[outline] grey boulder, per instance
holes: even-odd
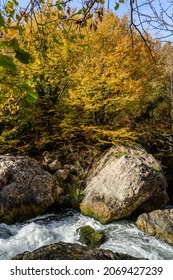
[[[151,235],[160,237],[161,238],[165,241],[171,245],[173,245],[173,209],[166,209],[162,210],[158,209],[160,210],[156,210],[149,213],[144,213],[139,216],[136,222],[136,226],[141,230]]]
[[[42,213],[50,206],[51,206],[58,197],[62,190],[59,187],[56,181],[54,176],[42,169],[37,161],[26,156],[0,156],[0,222],[11,223],[18,221],[22,221],[33,217]]]
[[[81,212],[85,215],[93,217],[102,223],[106,223],[128,217],[136,210],[144,211],[151,211],[159,208],[163,208],[168,201],[168,196],[166,191],[167,185],[160,163],[150,154],[143,149],[132,147],[116,146],[118,147],[113,147],[107,152],[101,158],[93,168],[87,180],[86,187],[84,191],[84,198],[80,206]]]

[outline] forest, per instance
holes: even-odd
[[[21,154],[38,154],[46,150],[60,149],[64,150],[81,146],[95,146],[102,151],[113,144],[120,143],[136,144],[141,145],[151,152],[159,155],[168,154],[172,156],[173,140],[172,134],[173,126],[173,45],[169,42],[163,43],[145,31],[142,35],[134,28],[130,28],[130,19],[128,15],[119,18],[115,11],[104,8],[83,14],[87,18],[81,18],[82,12],[67,6],[64,1],[56,1],[56,5],[52,5],[52,1],[41,1],[41,7],[28,15],[25,11],[19,9],[17,0],[8,1],[4,9],[0,14],[0,143],[0,154],[8,153]]]
[[[149,0],[0,0],[0,259],[33,260],[41,259],[46,260],[122,260],[173,260],[173,31],[173,1]],[[145,275],[156,275],[156,266]],[[128,7],[122,15],[119,10]],[[122,272],[109,275],[126,275]],[[132,275],[139,275],[138,271]]]

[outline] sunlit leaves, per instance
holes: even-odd
[[[66,136],[69,129],[69,136],[77,130],[83,134],[99,140],[104,138],[113,142],[115,137],[122,138],[120,136],[134,139],[136,135],[131,124],[142,110],[140,102],[143,97],[151,94],[152,89],[148,81],[151,79],[156,78],[158,74],[157,69],[149,58],[146,50],[143,46],[139,37],[135,34],[135,57],[131,48],[131,38],[128,26],[128,19],[124,16],[120,21],[113,13],[107,12],[103,18],[102,23],[99,23],[96,32],[88,27],[86,31],[82,30],[81,34],[84,34],[83,41],[83,49],[77,49],[78,55],[74,61],[74,70],[69,73],[72,82],[72,86],[69,90],[69,97],[68,101],[69,111],[66,115],[63,121],[63,129]],[[77,117],[80,113],[80,119]]]
[[[30,86],[28,84],[24,83],[22,84],[19,85],[19,86],[21,90],[27,93],[26,98],[27,101],[30,102],[35,102],[37,100],[38,96],[37,92]]]
[[[6,10],[6,12],[11,13],[15,12],[14,11],[14,3],[12,1],[8,1],[5,8]]]
[[[14,16],[15,12],[15,7],[13,6],[18,5],[18,2],[15,0],[11,0],[13,1],[9,1],[6,3],[5,10],[7,14],[8,16],[9,14],[9,18],[8,19],[10,23],[12,17]]]
[[[18,31],[21,36],[24,31],[25,29],[23,26],[19,25],[13,25],[9,27],[9,29]]]
[[[18,124],[23,116],[24,121],[29,119],[34,127],[33,131],[39,130],[37,139],[50,139],[50,135],[56,135],[60,139],[72,137],[84,137],[98,141],[114,142],[118,139],[136,139],[137,133],[134,128],[135,119],[143,112],[149,96],[151,100],[156,92],[152,85],[151,80],[156,79],[159,75],[158,69],[148,57],[147,52],[139,37],[134,32],[134,54],[131,47],[131,37],[128,26],[128,18],[124,17],[120,19],[113,13],[104,11],[104,16],[98,8],[90,12],[93,17],[88,17],[88,24],[83,28],[78,29],[77,21],[82,19],[86,11],[86,7],[79,12],[72,21],[66,20],[72,15],[67,13],[67,6],[62,0],[54,2],[42,1],[45,5],[42,11],[38,9],[31,23],[30,18],[26,24],[18,18],[17,26],[4,23],[5,16],[0,17],[0,24],[9,28],[7,35],[1,45],[2,49],[0,59],[0,66],[5,69],[1,73],[1,80],[5,79],[7,83],[3,85],[7,99],[4,103],[2,94],[2,108],[6,101],[10,103],[12,110],[18,112],[15,116]],[[97,22],[96,28],[90,28],[94,22]],[[125,1],[119,0],[117,8]],[[98,5],[104,2],[97,0]],[[25,29],[20,27],[21,22]],[[55,4],[51,8],[51,3]]]

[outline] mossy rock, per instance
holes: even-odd
[[[96,231],[91,227],[88,225],[78,228],[77,230],[79,233],[79,240],[81,243],[86,245],[92,248],[99,247],[105,240],[105,236],[104,232],[100,231]]]

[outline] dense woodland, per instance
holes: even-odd
[[[70,20],[66,20],[71,11],[58,6],[43,6],[41,11],[22,21],[15,10],[15,1],[8,1],[14,4],[6,7],[6,17],[1,13],[0,20],[0,120],[0,154],[9,152],[20,154],[26,153],[33,154],[38,154],[46,150],[60,149],[78,146],[96,146],[100,151],[115,143],[136,143],[143,146],[151,152],[159,154],[167,153],[172,154],[173,144],[172,132],[173,128],[173,47],[171,43],[162,43],[145,32],[142,38],[137,31],[133,29],[133,39],[127,14],[120,19],[113,11],[105,10],[88,16],[87,21],[82,26],[77,24],[79,13]]]

